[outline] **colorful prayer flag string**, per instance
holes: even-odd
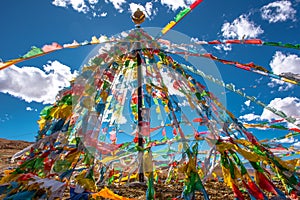
[[[174,20],[170,21],[161,31],[155,38],[156,39],[158,39],[162,37],[175,26],[185,17],[200,4],[203,0],[196,0],[187,8],[186,8],[181,11],[175,16]]]
[[[217,61],[226,65],[231,65],[236,67],[237,68],[252,72],[265,76],[279,80],[296,85],[300,85],[300,81],[296,79],[291,79],[294,77],[287,77],[286,75],[282,74],[279,75],[275,74],[274,73],[269,71],[263,67],[255,64],[253,62],[249,63],[246,64],[235,61],[221,59],[209,53],[201,54],[202,53],[186,52],[177,52],[179,51],[172,52],[172,51],[168,53],[170,53],[188,56],[202,57],[205,58],[215,61]]]

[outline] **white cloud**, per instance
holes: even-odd
[[[168,6],[171,10],[176,11],[177,9],[187,7],[187,5],[184,0],[161,0],[161,4],[164,5]]]
[[[177,104],[181,107],[190,106],[187,100],[182,100],[184,101],[181,101]]]
[[[300,124],[300,99],[296,97],[288,97],[284,98],[276,98],[271,101],[267,106],[267,107],[276,109],[276,110],[281,112],[285,114],[287,117],[291,117],[297,120],[293,123],[295,124],[288,123],[288,127],[293,128],[291,127],[297,128],[299,128],[294,125],[296,124]],[[266,120],[270,121],[282,119],[283,118],[277,115],[265,108],[262,113],[261,116],[253,114],[247,114],[239,117],[240,120],[250,121],[255,120],[262,121]]]
[[[223,24],[221,31],[222,31],[222,36],[227,39],[232,38],[240,38],[238,39],[247,38],[254,38],[263,33],[264,31],[259,27],[261,26],[256,26],[254,22],[249,20],[247,16],[245,15],[241,15],[231,23],[227,22]]]
[[[62,0],[53,0],[52,4],[59,7],[67,7],[68,3],[68,1]]]
[[[249,100],[245,101],[244,103],[248,108],[250,105],[251,101]]]
[[[254,113],[249,113],[251,114],[247,114],[239,117],[239,119],[247,121],[257,120],[261,118],[260,117],[259,115],[252,114]]]
[[[232,49],[232,45],[228,44],[222,44],[214,46],[213,47],[218,50],[231,51]]]
[[[300,148],[300,141],[298,142],[293,144],[292,146],[297,147],[295,148]]]
[[[271,82],[267,84],[269,87],[273,88],[277,85],[273,82]]]
[[[79,12],[87,13],[89,11],[89,7],[86,4],[84,0],[53,0],[52,3],[53,5],[61,7],[68,7],[69,5],[72,6],[73,9]],[[89,0],[89,2],[93,2],[91,3],[97,2],[97,0]]]
[[[30,107],[26,107],[26,111],[31,111],[34,110]]]
[[[286,55],[279,51],[277,51],[273,57],[273,58],[270,63],[270,66],[273,72],[273,73],[278,74],[287,73],[300,74],[300,68],[298,67],[300,64],[300,57],[296,56],[298,55],[292,54]],[[275,87],[277,83],[278,84],[283,85],[279,87],[279,91],[286,91],[294,86],[292,85],[294,84],[287,83],[279,80],[273,79],[272,78],[272,83],[269,83],[268,86],[271,87]]]
[[[125,9],[132,13],[138,7],[142,8],[141,10],[145,11],[147,17],[153,16],[157,14],[158,10],[157,6],[154,7],[153,4],[160,5],[168,7],[171,11],[176,11],[179,9],[187,7],[195,1],[193,0],[160,0],[149,1],[144,4],[145,1],[141,3],[135,2],[129,2],[126,0],[103,0],[107,4],[112,4],[116,11],[122,14]],[[80,12],[85,14],[90,13],[94,17],[106,17],[105,11],[101,13],[101,9],[103,6],[103,1],[95,0],[52,0],[52,4],[55,6],[67,8],[70,7],[74,9],[75,11]]]
[[[289,89],[294,87],[294,85],[289,83],[283,82],[284,81],[272,80],[275,82],[279,84],[281,84],[283,85],[279,87],[278,90],[278,91],[282,92],[290,90]]]
[[[280,98],[276,98],[271,101],[268,106],[268,107],[272,107],[278,110],[283,112],[289,117],[293,117],[297,119],[296,124],[299,124],[300,122],[300,117],[299,119],[300,113],[300,99],[299,99],[296,97],[287,97],[282,99]],[[266,109],[264,109],[262,115],[261,114],[261,119],[265,119],[270,121],[273,119],[281,119],[281,117],[276,115],[270,111]],[[294,125],[290,124],[289,124],[290,127]]]
[[[69,82],[74,76],[68,66],[64,65],[57,61],[53,61],[43,66],[43,70],[35,67],[23,67],[21,68],[14,65],[9,68],[0,71],[0,92],[9,94],[16,97],[20,98],[28,102],[32,102],[32,101],[45,103],[46,104],[55,102],[55,98],[59,90],[65,87],[69,86]]]
[[[196,0],[162,0],[160,1],[162,5],[166,5],[168,7],[173,11],[175,11],[181,8],[185,8],[187,7],[195,1]]]
[[[106,12],[104,12],[99,15],[102,17],[106,17],[108,13]]]
[[[121,13],[125,10],[122,8],[122,6],[125,2],[126,4],[126,0],[105,0],[106,3],[111,2],[116,10]]]
[[[153,6],[152,2],[147,2],[145,5],[145,9],[146,13],[150,16],[152,12]]]
[[[296,10],[292,7],[292,3],[290,1],[284,0],[280,0],[282,1],[277,1],[270,3],[266,5],[261,8],[261,15],[264,20],[268,20],[270,22],[268,23],[273,23],[286,21],[290,19],[292,20],[296,20],[295,19]]]
[[[289,138],[284,138],[279,140],[275,139],[274,142],[283,143],[293,143],[298,142],[298,139],[296,139],[293,137],[287,137]]]
[[[100,10],[98,7],[96,9],[95,5],[99,4],[99,0],[86,0],[88,1],[82,0],[52,0],[52,4],[56,6],[61,7],[68,8],[69,6],[79,13],[81,13],[81,12],[85,14],[89,13],[91,10],[93,17],[100,16],[102,17],[102,14],[98,14]]]
[[[97,4],[98,2],[98,0],[89,0],[87,1],[91,4]]]
[[[32,108],[28,106],[27,108],[26,106],[26,111],[33,111],[37,112],[37,109]]]
[[[279,51],[277,51],[273,57],[273,59],[270,63],[272,70],[275,74],[280,74],[286,72],[290,72],[296,74],[300,74],[300,67],[299,69],[300,61],[300,57],[294,54],[286,55]]]
[[[148,2],[144,5],[146,6],[140,5],[142,4],[130,3],[129,6],[129,11],[133,14],[137,9],[138,8],[145,13],[146,17],[149,18],[151,17],[152,13],[153,4],[150,2]]]

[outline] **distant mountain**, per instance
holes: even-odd
[[[16,165],[16,163],[11,163],[10,160],[13,155],[21,150],[22,150],[32,144],[33,143],[25,141],[17,140],[9,140],[0,138],[0,173],[4,170],[10,167],[12,167]]]

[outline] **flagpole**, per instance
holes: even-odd
[[[143,104],[142,105],[143,97],[142,89],[143,81],[142,83],[143,78],[142,69],[142,61],[140,53],[141,53],[141,46],[140,42],[137,42],[136,50],[137,68],[137,78],[138,86],[137,90],[138,102],[138,142],[139,150],[138,155],[139,161],[138,172],[139,182],[143,183],[144,181],[143,157],[144,152],[143,151],[143,143],[142,126],[143,118],[142,114]],[[140,28],[140,24],[144,22],[145,18],[145,14],[141,11],[138,8],[137,10],[132,16],[132,20],[136,25],[137,32]],[[139,33],[138,37],[140,37]]]

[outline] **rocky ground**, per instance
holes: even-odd
[[[211,181],[204,183],[204,185],[209,196],[210,200],[221,200],[219,199],[228,200],[233,200],[234,196],[232,190],[222,182],[219,182],[212,180]],[[145,200],[146,198],[145,193],[148,187],[133,183],[126,186],[125,185],[119,186],[116,185],[112,186],[107,187],[121,196],[133,198],[140,200]],[[183,183],[178,183],[169,185],[161,184],[155,185],[156,199],[159,200],[172,200],[176,197],[178,198],[175,200],[181,200],[180,195],[181,197],[183,187]],[[204,198],[201,192],[196,192],[196,200],[200,200],[204,199]],[[267,194],[268,199],[275,200],[279,200],[282,198],[277,198],[271,194]],[[243,193],[245,200],[251,200],[250,196],[245,192]],[[280,183],[275,183],[280,189],[284,191],[284,189]]]
[[[16,164],[10,162],[10,158],[16,153],[30,145],[32,143],[21,141],[13,141],[0,138],[0,179],[1,177],[1,172],[5,169],[16,166]],[[140,200],[146,199],[145,193],[147,189],[146,185],[142,185],[137,183],[131,183],[128,185],[112,185],[107,187],[116,193],[121,196],[128,197]],[[223,182],[219,182],[212,180],[204,184],[208,194],[211,200],[223,199],[224,200],[234,199],[233,193]],[[183,183],[179,182],[168,185],[164,184],[159,184],[155,185],[156,199],[161,200],[172,200],[176,197],[180,197],[183,187]],[[198,191],[196,194],[196,199],[204,199],[202,194]],[[276,186],[283,190],[282,184],[278,183],[277,182]],[[70,196],[67,194],[61,199],[66,199]],[[250,197],[245,193],[245,199],[250,199]],[[268,199],[276,199],[270,194]]]
[[[122,196],[127,197],[135,198],[139,200],[145,200],[146,198],[145,193],[147,189],[147,187],[146,186],[142,186],[138,184],[131,184],[127,186],[110,186],[108,187],[116,193]],[[207,183],[205,183],[205,187],[209,196],[211,200],[224,199],[234,199],[233,192],[223,183],[211,181]],[[179,200],[182,193],[183,185],[182,183],[178,183],[176,184],[165,185],[163,184],[159,184],[155,186],[156,198],[159,200],[166,200],[170,199],[171,200],[177,196]],[[196,192],[196,198],[197,200],[204,199],[202,194],[200,192]],[[251,198],[246,198],[249,199]]]

